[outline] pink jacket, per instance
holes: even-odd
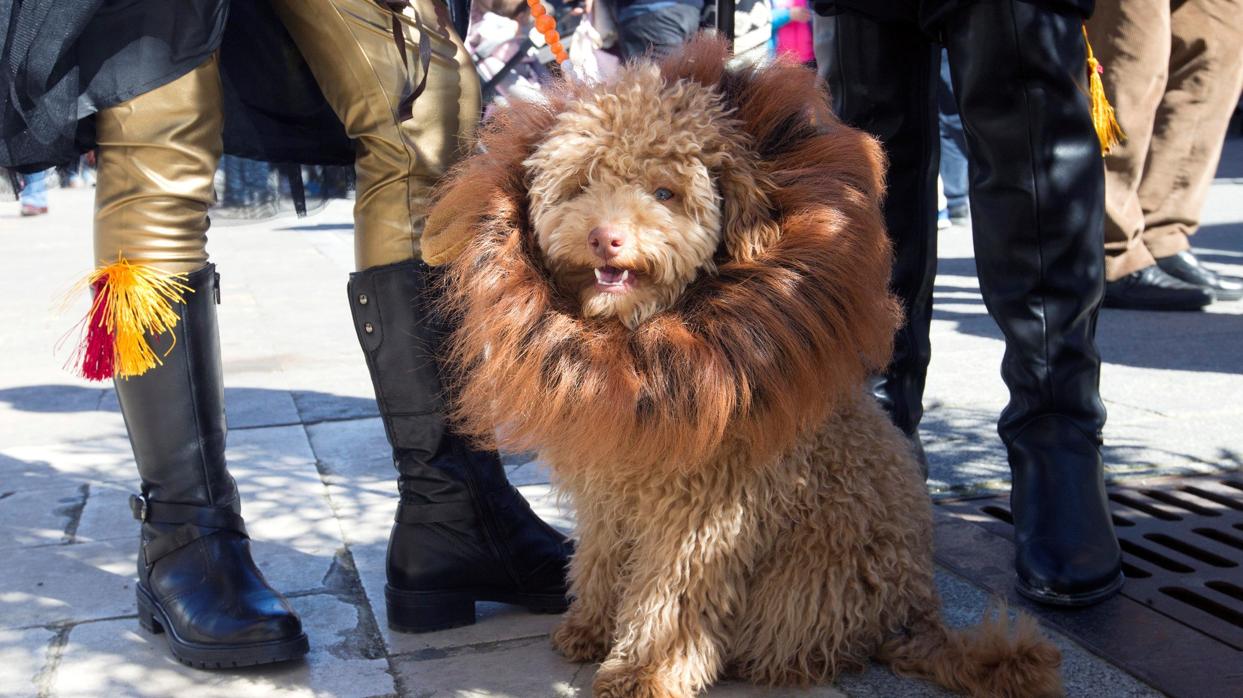
[[[778,54],[789,54],[799,62],[806,63],[814,59],[814,53],[812,29],[810,22],[787,21],[776,30],[776,45]],[[809,7],[808,0],[774,0],[774,7],[779,10],[795,7]]]

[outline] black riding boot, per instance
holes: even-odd
[[[142,482],[142,495],[130,497],[134,516],[143,522],[136,589],[139,622],[147,631],[167,633],[170,650],[180,662],[200,668],[227,668],[276,662],[302,657],[309,648],[299,620],[282,596],[269,586],[252,560],[235,482],[227,471],[224,453],[226,430],[216,311],[218,280],[213,264],[190,274],[186,283],[192,290],[180,307],[175,344],[167,334],[153,338],[153,345],[164,364],[138,377],[116,380],[116,389]]]
[[[967,3],[947,18],[943,28],[955,91],[965,129],[971,164],[971,209],[978,274],[985,304],[1006,337],[1002,374],[1012,397],[999,422],[999,433],[1007,446],[1013,479],[1012,496],[1019,592],[1039,602],[1066,605],[1088,605],[1114,594],[1122,584],[1120,556],[1105,493],[1100,446],[1105,413],[1098,391],[1100,360],[1094,341],[1097,313],[1103,294],[1103,172],[1099,145],[1089,114],[1081,17],[1056,13],[1019,0]]]
[[[350,302],[358,336],[364,350],[399,477],[400,501],[388,547],[386,595],[389,627],[400,632],[423,632],[474,623],[476,601],[493,601],[521,605],[535,612],[559,613],[567,607],[565,574],[570,550],[569,541],[534,514],[526,501],[507,480],[497,453],[477,451],[447,425],[437,359],[444,328],[432,318],[433,270],[421,262],[406,262],[352,273],[349,284]]]
[[[895,338],[893,357],[885,375],[873,378],[873,393],[895,423],[911,440],[926,475],[927,467],[918,429],[923,413],[922,399],[931,351],[929,336],[937,258],[937,186],[940,146],[936,101],[939,72],[939,47],[930,43],[914,24],[882,23],[852,13],[824,19],[836,22],[828,80],[835,111],[842,120],[881,139],[889,159],[886,199],[884,209],[887,229],[896,253],[890,287],[902,303],[905,319]]]

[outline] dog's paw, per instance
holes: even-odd
[[[690,694],[671,690],[661,678],[659,674],[648,668],[610,662],[606,662],[596,674],[593,686],[593,697],[598,698],[691,698]]]
[[[552,642],[556,650],[569,660],[576,662],[601,662],[607,657],[609,650],[609,644],[607,634],[598,628],[593,628],[571,622],[565,621],[560,624],[552,634]]]

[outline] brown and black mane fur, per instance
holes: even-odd
[[[839,124],[811,72],[788,64],[729,73],[723,68],[724,44],[703,39],[659,66],[667,85],[684,79],[714,88],[732,115],[734,162],[754,164],[754,173],[737,166],[716,173],[724,200],[725,239],[717,259],[719,273],[701,275],[674,306],[631,332],[614,319],[584,320],[573,298],[560,294],[543,268],[527,217],[527,183],[523,163],[581,87],[563,82],[550,92],[546,103],[516,102],[496,112],[479,137],[486,156],[471,158],[453,171],[429,220],[429,230],[468,228],[468,241],[446,276],[447,298],[460,323],[452,343],[454,364],[460,369],[456,402],[459,425],[478,438],[490,440],[498,427],[505,448],[551,452],[562,463],[613,461],[620,467],[691,467],[706,462],[724,442],[746,448],[758,462],[788,448],[800,432],[821,423],[840,397],[856,393],[866,374],[886,366],[899,311],[886,286],[891,255],[877,203],[882,190],[883,155],[874,139]],[[586,432],[564,428],[574,414],[588,413],[611,428]]]

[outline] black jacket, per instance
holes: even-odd
[[[354,152],[341,124],[327,104],[302,57],[268,3],[258,0],[231,3],[227,0],[0,0],[0,164],[29,172],[68,162],[95,145],[93,114],[183,76],[220,48],[225,118],[225,152],[273,162],[335,165],[352,164]]]
[[[883,22],[913,22],[919,24],[924,31],[933,36],[939,33],[939,25],[942,19],[961,5],[971,2],[988,2],[993,0],[812,0],[817,14],[832,15],[844,13],[861,14]],[[1095,0],[1022,0],[1057,12],[1081,14],[1086,19],[1093,13]]]

